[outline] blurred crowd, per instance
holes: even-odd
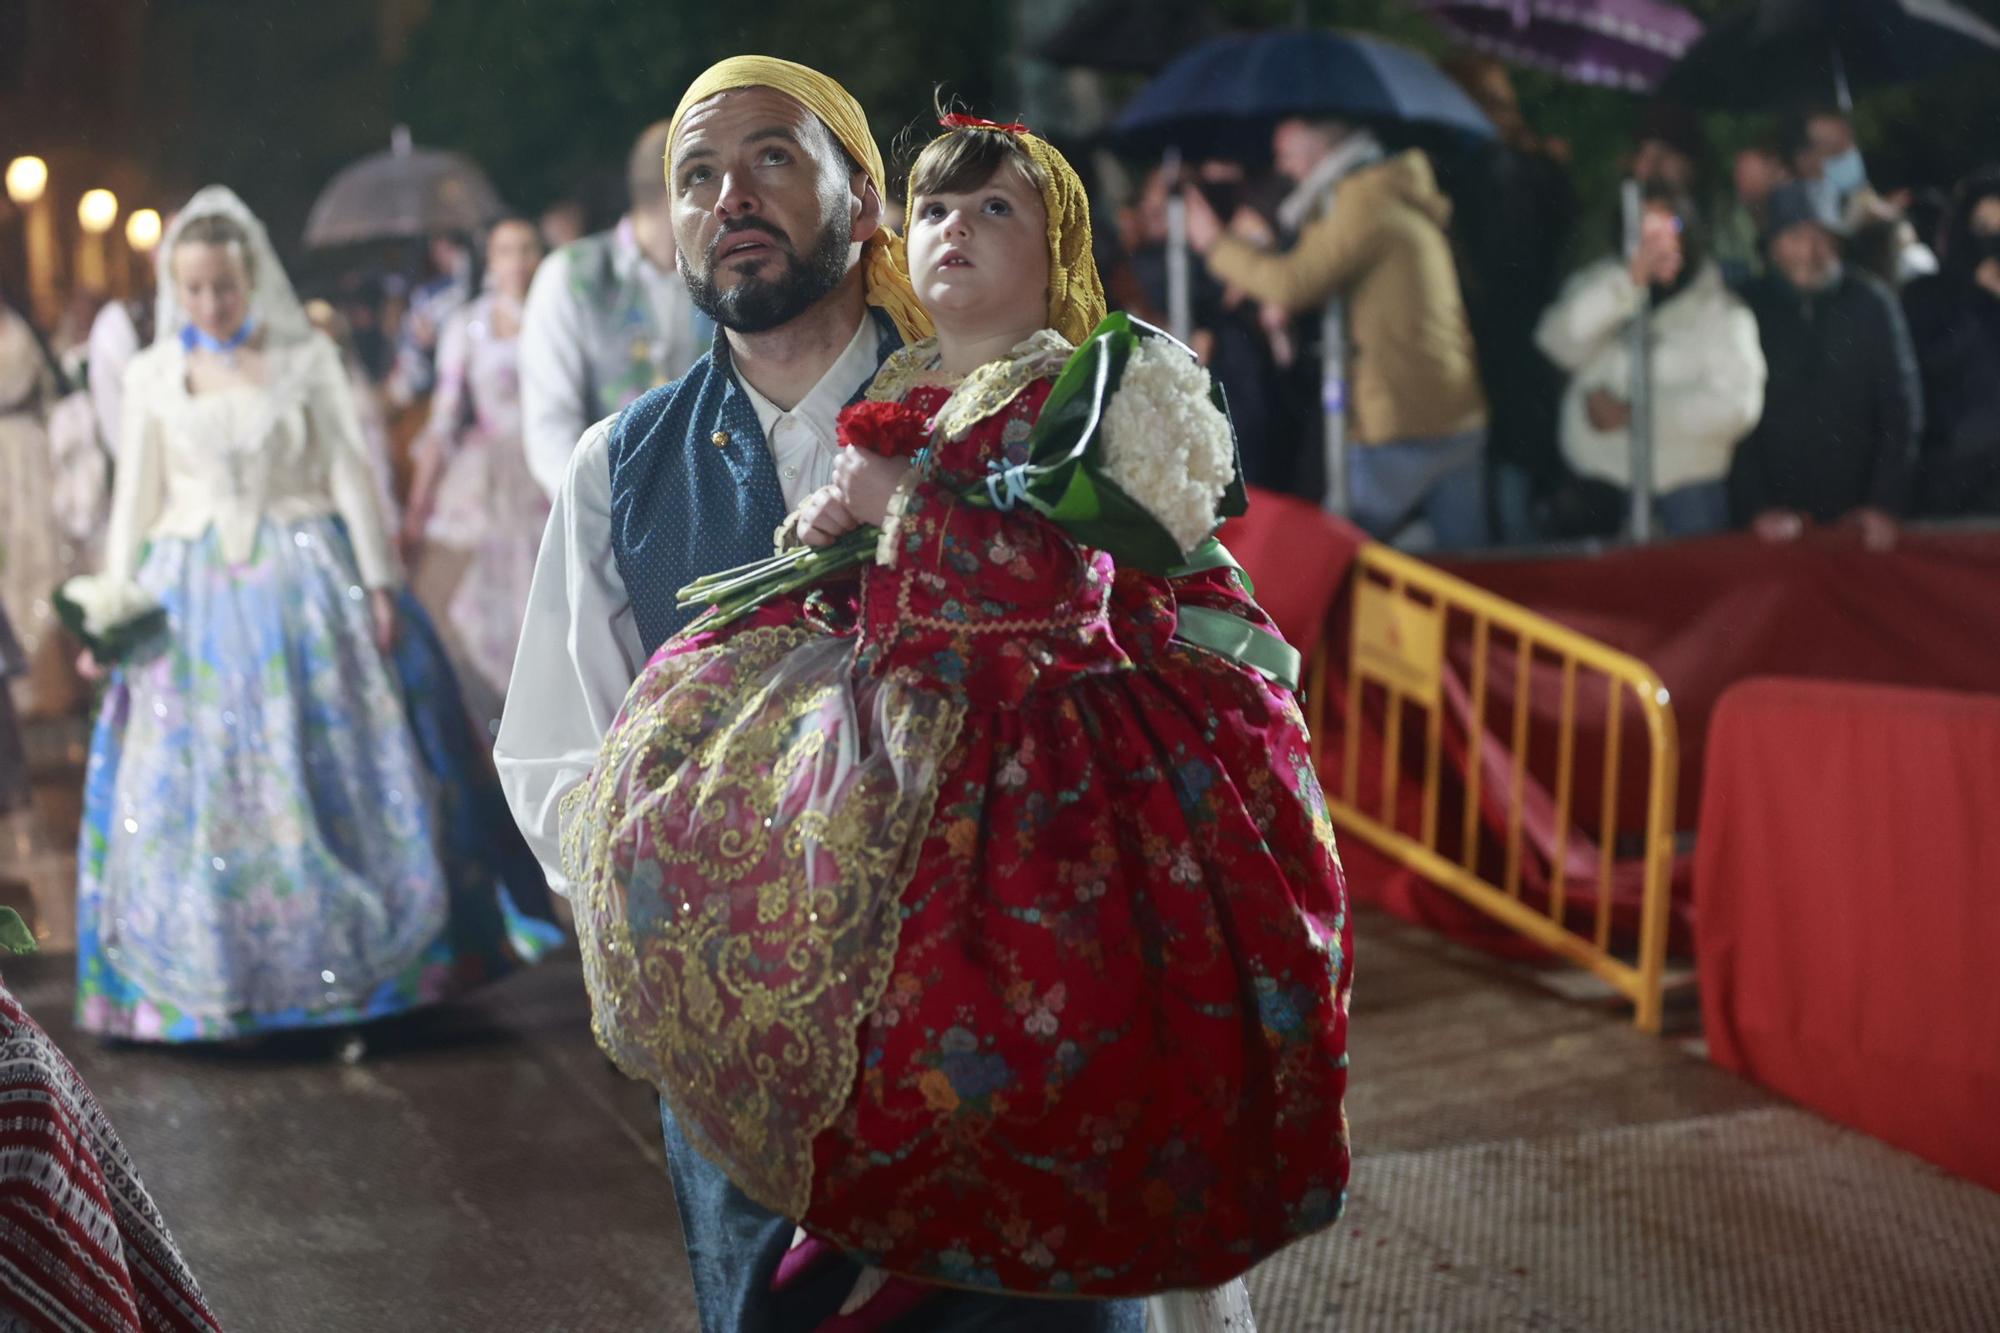
[[[1196,346],[1226,387],[1252,483],[1314,499],[1330,492],[1327,405],[1343,412],[1349,513],[1376,537],[1447,549],[1617,536],[1631,512],[1634,395],[1649,403],[1654,531],[1677,537],[1748,528],[1773,541],[1796,537],[1812,525],[1851,522],[1878,548],[1909,518],[2000,514],[2000,166],[1955,182],[1875,182],[1848,116],[1817,107],[1786,117],[1777,134],[1719,162],[1696,116],[1664,104],[1648,108],[1623,165],[1629,200],[1578,198],[1565,144],[1532,131],[1499,64],[1468,57],[1447,67],[1501,132],[1494,142],[1391,143],[1389,132],[1333,121],[1290,120],[1276,127],[1268,164],[1212,160],[1148,175],[1123,207],[1103,261],[1114,301],[1160,322],[1168,317],[1169,201],[1178,191],[1186,206]],[[1341,333],[1339,377],[1321,374],[1325,328]]]
[[[1374,536],[1418,548],[1459,549],[1616,537],[1630,523],[1635,403],[1649,423],[1654,532],[1675,538],[1742,528],[1783,541],[1821,524],[1850,523],[1879,548],[1910,518],[2000,514],[2000,165],[1956,183],[1876,180],[1849,118],[1828,108],[1805,108],[1726,160],[1712,150],[1699,117],[1663,104],[1648,108],[1627,153],[1621,199],[1580,195],[1566,144],[1529,126],[1502,65],[1466,55],[1446,67],[1499,131],[1493,140],[1409,135],[1337,121],[1283,121],[1260,161],[1213,160],[1102,178],[1094,192],[1099,256],[1113,306],[1169,323],[1170,203],[1184,204],[1193,345],[1224,386],[1252,484],[1328,501],[1340,467],[1347,512]],[[312,321],[340,346],[385,511],[418,594],[442,625],[482,717],[498,718],[547,505],[586,426],[691,366],[713,337],[676,272],[657,124],[640,133],[628,163],[629,209],[594,233],[579,202],[496,220],[476,235],[440,234],[319,258],[300,283]],[[108,509],[124,365],[152,339],[152,295],[115,302],[80,290],[48,330],[0,306],[0,593],[30,655],[51,618],[46,591],[93,561]]]
[[[583,205],[563,200],[537,216],[501,215],[474,235],[444,232],[388,244],[354,246],[300,269],[306,317],[339,348],[375,480],[375,496],[416,594],[438,623],[475,714],[497,726],[550,498],[560,486],[570,451],[588,425],[688,369],[713,336],[676,271],[661,162],[666,125],[645,129],[630,152],[627,210],[589,235]],[[0,602],[17,633],[27,680],[14,691],[36,711],[65,712],[81,704],[82,689],[65,661],[75,646],[57,632],[50,593],[66,576],[98,568],[110,515],[113,476],[123,433],[125,368],[154,339],[155,291],[125,301],[78,289],[53,328],[38,328],[0,292]]]

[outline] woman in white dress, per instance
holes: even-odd
[[[78,1020],[86,1030],[127,1039],[196,1042],[288,1028],[350,1025],[437,1001],[535,958],[554,942],[545,883],[505,814],[495,779],[425,615],[402,590],[345,375],[334,345],[310,328],[259,222],[230,190],[210,186],[183,209],[162,246],[157,340],[131,362],[125,385],[104,581],[135,584],[167,612],[167,631],[113,668],[89,757],[80,855]]]

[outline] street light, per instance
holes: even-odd
[[[80,199],[77,208],[78,222],[85,232],[95,236],[100,236],[109,231],[118,216],[119,203],[114,193],[106,189],[98,188],[87,191]]]
[[[26,154],[9,162],[4,176],[7,196],[23,211],[30,306],[44,328],[52,326],[58,312],[56,236],[53,217],[46,194],[49,178],[48,165],[42,158]]]
[[[9,197],[16,205],[25,208],[39,200],[46,189],[49,174],[46,162],[38,157],[28,155],[13,159],[6,169],[5,188]]]
[[[77,205],[77,219],[83,233],[78,239],[75,273],[77,287],[88,291],[109,292],[109,280],[106,235],[116,222],[120,205],[115,195],[107,189],[97,188],[84,192]]]
[[[126,240],[134,251],[142,254],[151,252],[160,242],[163,228],[161,216],[156,210],[145,208],[134,211],[129,215],[125,229]]]

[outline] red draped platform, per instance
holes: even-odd
[[[1894,552],[1867,552],[1855,532],[1832,529],[1782,547],[1733,536],[1597,554],[1448,562],[1450,573],[1648,663],[1670,691],[1682,760],[1676,824],[1700,833],[1675,874],[1674,949],[1696,949],[1707,1027],[1717,1060],[1825,1113],[2000,1189],[2000,991],[1983,979],[2000,950],[2000,560],[2000,530],[1907,532]],[[1299,501],[1261,494],[1223,536],[1256,581],[1260,598],[1295,644],[1328,649],[1327,786],[1338,789],[1352,557],[1363,540],[1354,529]],[[1530,946],[1445,892],[1350,837],[1342,845],[1352,896],[1496,952],[1533,957]],[[1560,696],[1539,667],[1529,683],[1531,754],[1544,772]],[[1458,716],[1446,723],[1442,829],[1455,829],[1469,744]],[[1603,694],[1579,708],[1579,828],[1594,828],[1591,711]],[[1540,892],[1553,847],[1531,818],[1547,791],[1531,789],[1523,895]],[[1373,809],[1383,727],[1372,711],[1361,718],[1362,806]],[[1643,755],[1635,746],[1621,775],[1621,831],[1638,829]],[[1466,644],[1447,636],[1446,697],[1465,683]],[[1621,927],[1634,919],[1637,876],[1613,877]],[[1512,715],[1508,681],[1496,681],[1487,724]],[[1407,813],[1416,798],[1416,765],[1405,761],[1397,805]],[[1489,830],[1500,822],[1490,781],[1484,814]]]
[[[1680,733],[1682,780],[1678,809],[1682,827],[1693,827],[1700,800],[1709,718],[1725,689],[1754,675],[1837,680],[2000,694],[2000,531],[1906,533],[1894,552],[1866,552],[1853,530],[1833,528],[1781,547],[1732,536],[1569,558],[1462,562],[1445,566],[1461,577],[1638,658],[1658,672],[1670,691]]]
[[[1809,1107],[2000,1190],[2000,990],[1991,980],[2000,949],[2000,698],[1827,682],[1761,678],[1731,688],[1714,711],[1697,855],[1698,967],[1706,1034],[1715,1060]]]

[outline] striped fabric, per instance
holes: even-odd
[[[204,1301],[114,1130],[78,1072],[0,983],[0,1333],[219,1333],[220,1325]]]

